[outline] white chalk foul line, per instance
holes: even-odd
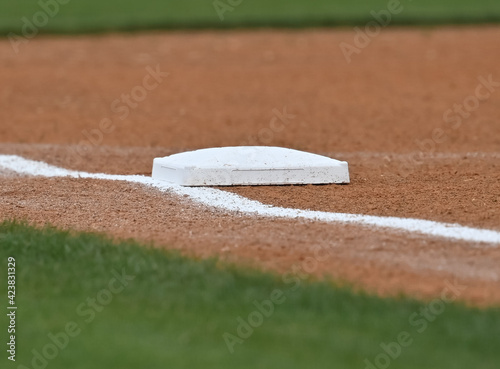
[[[500,245],[500,232],[492,230],[468,227],[457,224],[444,223],[419,219],[337,213],[296,209],[271,206],[231,193],[212,188],[196,187],[184,187],[153,179],[149,177],[137,175],[114,175],[98,173],[92,173],[70,170],[53,166],[42,162],[30,160],[14,155],[0,155],[0,166],[16,173],[26,175],[48,177],[66,177],[124,181],[143,184],[154,187],[160,190],[180,195],[186,195],[196,202],[210,207],[228,211],[233,211],[257,216],[313,220],[314,221],[350,224],[396,230],[430,236],[470,242],[481,242],[496,246]]]

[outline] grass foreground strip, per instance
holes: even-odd
[[[115,242],[100,235],[62,231],[52,227],[36,228],[24,223],[5,221],[0,224],[1,282],[2,310],[8,306],[6,277],[9,257],[15,259],[16,293],[16,362],[11,362],[5,349],[0,359],[2,368],[151,368],[333,368],[381,368],[391,364],[398,368],[498,368],[500,361],[500,309],[474,309],[455,303],[441,303],[442,311],[429,310],[429,303],[403,298],[384,299],[337,286],[331,282],[284,280],[281,276],[227,265],[213,260],[193,260],[172,252],[137,244],[133,241]],[[2,344],[9,343],[9,320],[4,312],[0,321]]]

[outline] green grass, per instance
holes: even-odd
[[[7,257],[16,257],[17,315],[17,362],[11,366],[4,349],[0,360],[2,369],[23,366],[31,368],[32,350],[41,352],[50,341],[47,335],[62,332],[68,322],[74,322],[81,330],[56,357],[48,361],[47,368],[134,368],[365,368],[364,358],[373,359],[382,352],[379,344],[394,341],[401,331],[407,331],[414,341],[391,363],[392,368],[498,368],[500,364],[500,309],[477,310],[450,303],[421,334],[409,322],[409,317],[427,304],[409,299],[382,299],[335,286],[329,282],[306,281],[294,290],[278,276],[221,265],[214,260],[192,260],[178,255],[129,242],[114,243],[103,237],[90,234],[72,234],[52,228],[36,229],[24,224],[5,222],[0,224],[0,275],[6,276]],[[274,289],[283,290],[285,298],[244,343],[234,345],[234,354],[230,354],[222,338],[225,331],[236,335],[237,317],[246,317],[256,309],[251,302],[267,300]],[[85,305],[88,298],[105,295],[98,292],[108,288],[114,270],[134,277],[123,290],[114,294],[109,305],[97,305],[101,312]],[[2,316],[0,320],[1,342],[5,349],[7,323],[5,314],[7,303],[6,280],[2,276],[0,289]]]
[[[150,29],[193,28],[258,27],[309,27],[363,24],[373,19],[369,12],[387,9],[388,0],[315,0],[243,0],[240,4],[224,14],[224,20],[221,21],[213,5],[213,0],[72,0],[64,5],[60,5],[58,12],[38,31],[43,32],[74,33],[112,31],[116,30],[127,31]],[[391,25],[500,22],[500,2],[496,0],[401,0],[402,12],[392,17]],[[32,20],[34,15],[41,10],[38,1],[17,0],[0,0],[0,34],[6,35],[9,31],[21,35],[22,16]],[[229,0],[220,0],[227,5]]]

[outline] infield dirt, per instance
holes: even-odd
[[[500,230],[500,124],[498,117],[500,103],[499,26],[432,29],[386,29],[348,63],[338,46],[342,42],[353,42],[354,31],[346,30],[262,31],[164,33],[67,37],[37,37],[16,55],[6,40],[0,42],[0,122],[0,152],[20,155],[72,169],[121,174],[133,173],[150,175],[153,157],[204,147],[252,144],[283,146],[323,154],[350,162],[351,185],[222,188],[265,203],[297,208],[427,219]],[[438,297],[448,279],[468,286],[459,299],[478,305],[500,304],[500,249],[407,234],[349,226],[285,220],[272,220],[215,212],[169,195],[131,184],[91,180],[27,178],[7,174],[1,181],[0,217],[26,219],[41,224],[48,222],[66,228],[104,232],[115,236],[155,242],[158,246],[177,248],[197,256],[221,255],[224,259],[287,273],[300,266],[319,278],[325,274],[384,295],[402,292],[424,298]],[[162,72],[155,88],[147,89],[145,98],[135,99],[151,68]],[[335,251],[313,267],[304,263],[317,246]],[[455,106],[465,105],[465,114],[454,112]],[[479,85],[482,99],[473,100]],[[154,76],[147,80],[151,88]]]

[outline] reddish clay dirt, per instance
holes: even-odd
[[[348,30],[201,32],[65,37],[39,37],[30,42],[18,55],[13,52],[7,39],[0,42],[0,98],[2,102],[0,140],[6,142],[76,144],[87,139],[81,131],[97,129],[102,118],[110,118],[116,127],[113,132],[103,134],[100,145],[149,147],[156,146],[182,150],[203,147],[238,145],[249,142],[289,147],[317,152],[412,152],[420,149],[415,140],[430,139],[435,128],[446,129],[447,139],[434,149],[440,152],[498,152],[500,145],[500,125],[498,121],[500,91],[496,90],[456,129],[443,120],[443,113],[476,92],[479,77],[492,75],[494,81],[500,82],[499,46],[500,27],[472,27],[435,29],[386,29],[347,64],[339,46],[341,42],[353,43],[354,31]],[[147,66],[157,67],[169,75],[124,117],[122,102],[112,110],[111,103],[144,82]],[[294,117],[284,129],[271,135],[260,130],[269,129],[274,109],[282,111],[283,107]]]
[[[311,151],[349,161],[353,183],[345,186],[298,186],[222,188],[270,204],[307,209],[431,219],[500,230],[500,126],[498,118],[500,70],[499,27],[430,29],[387,29],[348,64],[337,46],[343,41],[352,42],[353,32],[346,30],[203,32],[77,37],[37,37],[17,56],[5,40],[0,42],[0,143],[0,153],[17,154],[64,167],[95,172],[150,174],[153,157],[196,148],[247,144],[276,145]],[[176,248],[198,257],[218,255],[227,260],[287,273],[298,267],[316,277],[327,275],[386,296],[404,292],[423,299],[438,296],[448,279],[466,285],[461,300],[477,305],[500,304],[500,249],[407,234],[340,225],[286,220],[272,220],[215,212],[170,195],[136,185],[92,180],[29,178],[0,173],[0,218],[26,219],[40,225],[48,222],[64,228],[104,232],[122,239],[131,237],[163,247]],[[112,103],[143,83],[147,66],[157,67],[169,74],[125,115],[124,102]],[[459,122],[446,122],[442,115],[456,104],[473,103],[480,76],[494,81],[488,98],[484,98]],[[333,251],[318,264],[307,264],[316,247]],[[105,117],[115,128],[99,125]]]
[[[220,255],[222,259],[294,275],[330,276],[383,295],[390,295],[402,292],[423,298],[437,297],[449,281],[467,286],[460,299],[477,305],[500,304],[500,289],[498,282],[499,248],[484,248],[460,242],[452,242],[348,226],[288,220],[273,220],[222,213],[194,205],[186,200],[137,185],[96,180],[9,177],[2,180],[0,211],[4,218],[26,219],[39,225],[49,222],[68,229],[104,232],[120,238],[134,238],[145,242],[154,241],[156,245],[178,249],[198,257]]]

